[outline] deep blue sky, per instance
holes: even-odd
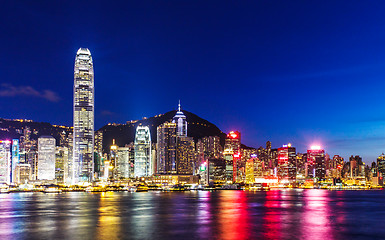
[[[67,1],[63,4],[39,1],[2,1],[0,11],[0,101],[0,118],[24,118],[72,126],[73,71],[75,54],[79,47],[89,47],[94,58],[96,101],[96,129],[109,122],[123,123],[129,120],[148,117],[175,109],[180,98],[183,108],[212,122],[225,131],[240,130],[243,144],[258,147],[270,139],[274,148],[290,142],[302,153],[314,143],[323,146],[330,155],[339,154],[346,158],[353,154],[363,156],[364,162],[371,162],[385,150],[385,1],[172,1],[125,1],[121,3],[111,1],[99,2]]]

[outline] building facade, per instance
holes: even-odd
[[[17,164],[16,168],[15,169],[15,183],[19,184],[23,184],[31,180],[32,170],[30,164]]]
[[[385,155],[384,153],[378,157],[377,160],[377,176],[380,177],[385,177]]]
[[[55,178],[55,165],[56,143],[56,139],[51,136],[42,136],[38,138],[38,158],[37,175],[37,179],[40,180],[54,180]]]
[[[177,174],[180,175],[192,175],[195,168],[194,163],[195,165],[195,146],[194,141],[192,137],[184,137],[180,136],[177,140]]]
[[[324,179],[326,174],[325,155],[325,151],[318,146],[312,146],[311,149],[307,150],[306,177],[313,178]]]
[[[152,169],[151,146],[151,139],[150,130],[148,126],[138,126],[136,130],[135,140],[134,145],[135,149],[134,170],[134,176],[137,177],[141,177],[150,176],[153,174]]]
[[[74,183],[93,181],[94,159],[94,76],[93,63],[90,51],[86,48],[80,48],[77,52],[74,71],[74,118],[73,151],[73,167],[72,182]]]
[[[240,153],[241,149],[241,136],[240,132],[236,131],[231,131],[227,136],[225,140],[225,144],[224,149],[232,150],[234,154],[239,153]]]
[[[176,123],[177,127],[177,136],[187,137],[187,122],[186,117],[181,110],[181,106],[179,101],[178,108],[178,110],[176,114],[173,118],[173,123]]]
[[[17,139],[12,139],[12,157],[11,164],[12,168],[11,173],[11,180],[12,182],[16,182],[16,175],[15,171],[16,167],[19,163],[20,162],[19,145],[19,140]]]
[[[290,182],[295,182],[296,178],[296,149],[289,144],[277,149],[278,150],[278,158],[277,175],[280,180],[282,180]]]
[[[10,184],[11,180],[11,141],[7,140],[0,140],[0,183],[5,183]]]
[[[176,174],[177,170],[176,165],[176,159],[177,137],[177,123],[167,123],[167,122],[157,127],[157,174]]]
[[[57,146],[59,147],[56,147],[55,168],[55,178],[57,181],[57,183],[65,184],[69,184],[71,182],[68,182],[68,175],[69,151],[67,147]]]
[[[130,154],[131,152],[129,147],[119,147],[117,148],[116,165],[116,178],[119,179],[126,179],[130,178]]]

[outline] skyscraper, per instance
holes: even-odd
[[[247,160],[245,170],[246,179],[245,179],[247,184],[251,184],[255,182],[254,175],[254,158],[251,158]]]
[[[135,140],[134,144],[135,148],[135,153],[134,151],[135,156],[134,165],[134,176],[137,177],[151,176],[153,174],[152,171],[151,145],[151,138],[150,131],[148,126],[138,126],[136,130]]]
[[[177,174],[182,175],[189,175],[193,174],[194,165],[195,161],[195,148],[194,139],[191,137],[183,137],[181,136],[177,138]]]
[[[116,179],[126,179],[130,178],[130,148],[128,147],[119,147],[117,148],[116,167],[115,171],[116,175]]]
[[[277,174],[280,180],[283,180],[291,182],[295,182],[296,178],[296,149],[289,144],[287,144],[280,148],[278,148],[278,164],[277,168],[278,172]]]
[[[157,173],[162,174],[176,174],[177,171],[176,166],[176,154],[177,142],[176,123],[169,123],[167,122],[157,127]]]
[[[86,48],[80,48],[77,52],[74,71],[74,130],[73,139],[74,137],[73,146],[73,171],[72,182],[74,183],[92,181],[93,177],[94,163],[94,97],[94,78],[93,63],[90,51]]]
[[[111,146],[110,146],[109,163],[108,171],[109,173],[109,177],[116,178],[116,169],[117,151],[118,147],[115,143],[115,139],[114,138]]]
[[[55,163],[56,143],[56,139],[51,136],[42,136],[38,138],[38,168],[37,166],[38,171],[37,175],[39,180],[54,180],[55,178]]]
[[[223,158],[224,156],[226,167],[225,165],[226,171],[226,181],[227,183],[231,183],[235,182],[234,173],[234,155],[232,149],[225,149],[223,153]]]
[[[187,137],[187,122],[186,117],[181,110],[181,106],[180,101],[178,105],[178,110],[176,114],[173,118],[173,120],[172,122],[177,124],[177,136],[180,136]]]
[[[240,153],[241,147],[241,136],[240,132],[236,131],[231,131],[227,136],[225,140],[225,144],[224,149],[230,149],[232,150],[234,154],[239,153]]]
[[[377,165],[378,169],[377,174],[378,177],[385,177],[385,155],[384,153],[378,157],[377,160]]]
[[[11,172],[11,180],[12,182],[16,182],[16,177],[15,170],[18,163],[19,165],[20,160],[19,149],[19,140],[17,139],[13,139],[12,142],[12,154],[11,167],[12,165]]]
[[[69,183],[68,180],[68,163],[69,159],[68,157],[69,149],[66,147],[61,146],[59,147],[60,146],[56,147],[55,172],[55,179],[56,179],[58,183],[63,183],[61,184]]]
[[[310,150],[307,150],[307,166],[306,171],[307,169],[306,176],[309,177],[321,179],[325,178],[326,171],[325,168],[326,168],[325,163],[325,151],[319,146],[312,146]]]
[[[0,183],[5,183],[9,184],[11,181],[11,141],[7,140],[1,141],[0,139]]]
[[[238,182],[242,181],[242,162],[240,161],[241,157],[241,152],[240,132],[236,131],[231,131],[227,136],[225,140],[224,151],[225,152],[232,152],[233,154],[233,180],[234,182]]]
[[[199,153],[204,153],[205,156],[209,158],[219,158],[222,151],[222,147],[220,144],[220,137],[216,136],[208,136],[206,137],[201,138],[203,139],[199,139],[197,145],[199,145],[198,150]]]

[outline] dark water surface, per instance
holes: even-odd
[[[225,191],[210,192],[202,191],[165,193],[161,192],[149,192],[131,193],[123,192],[89,193],[76,192],[59,194],[25,193],[0,194],[0,239],[158,239],[318,239],[385,239],[385,191],[338,191],[316,190],[274,190],[265,192]]]

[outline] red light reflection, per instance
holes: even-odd
[[[249,239],[251,238],[250,234],[251,224],[249,217],[249,211],[247,205],[247,197],[245,192],[241,191],[223,191],[221,193],[223,200],[220,204],[220,211],[219,216],[220,230],[219,239]]]
[[[262,228],[264,238],[271,239],[280,239],[281,237],[281,230],[280,207],[281,192],[278,190],[273,190],[275,191],[270,191],[266,192],[266,201],[265,203],[266,211],[263,218],[263,230]]]
[[[308,190],[304,192],[304,198],[305,205],[303,215],[303,223],[301,223],[302,227],[302,239],[310,239],[314,240],[319,239],[334,239],[331,232],[330,223],[327,217],[330,215],[329,210],[328,202],[329,198],[328,196],[328,192],[323,190]]]

